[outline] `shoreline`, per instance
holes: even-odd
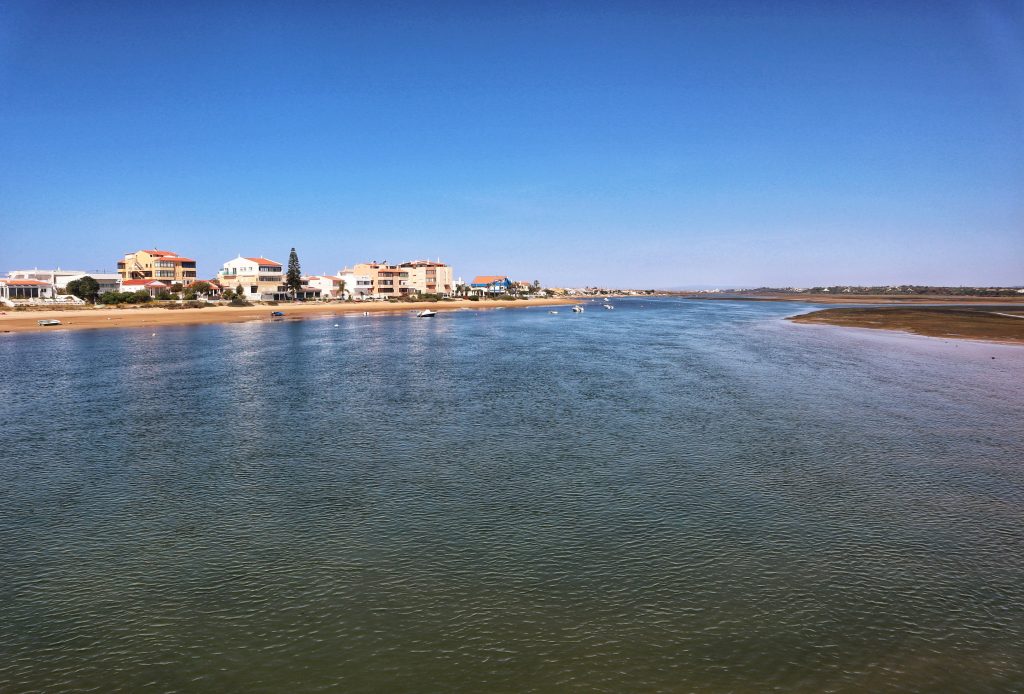
[[[979,296],[923,295],[860,295],[802,294],[798,295],[784,294],[738,295],[695,295],[680,295],[688,299],[716,301],[755,301],[836,304],[889,305],[983,305],[987,304],[998,305],[1024,305],[1024,295],[1018,297],[1008,296],[983,297]]]
[[[808,325],[822,325],[901,332],[936,338],[970,340],[1023,346],[1024,342],[1024,305],[1019,303],[1011,306],[996,306],[991,308],[958,306],[908,307],[891,306],[828,308],[788,317],[786,321]]]
[[[0,317],[0,333],[55,332],[78,330],[122,328],[147,328],[224,323],[248,322],[261,319],[270,320],[271,311],[283,311],[285,320],[320,318],[335,315],[371,313],[407,313],[428,308],[439,312],[464,309],[492,310],[498,308],[526,308],[535,306],[571,305],[579,301],[568,299],[531,299],[518,301],[504,301],[496,300],[480,301],[458,300],[453,301],[396,303],[374,302],[316,303],[282,303],[276,306],[258,305],[239,307],[212,305],[201,308],[170,309],[159,307],[97,307],[51,310],[5,311]],[[47,327],[39,326],[37,320],[56,319],[61,321],[62,325]]]

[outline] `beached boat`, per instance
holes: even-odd
[[[57,326],[62,325],[61,321],[56,319],[45,319],[39,320],[37,322],[39,326],[47,327],[48,326]]]
[[[285,315],[284,312],[280,311],[272,311],[271,314],[272,317],[281,317]]]
[[[434,317],[436,314],[436,312],[429,309],[425,309],[418,313],[417,317],[423,318]]]
[[[572,307],[572,311],[575,313],[580,313],[584,312],[584,307],[580,305],[576,305]]]

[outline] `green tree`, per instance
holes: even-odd
[[[79,279],[67,283],[67,293],[71,294],[75,296],[91,303],[95,303],[99,296],[99,285],[97,281],[90,276],[86,275]]]
[[[211,284],[205,281],[200,280],[192,283],[189,287],[193,294],[207,296],[212,288]]]
[[[532,284],[531,289],[532,293],[539,293],[541,286],[539,280],[534,280]]]
[[[339,284],[339,297],[343,302],[345,299],[346,284],[345,280],[341,280]]]
[[[233,291],[229,286],[223,290],[222,295],[223,300],[229,300],[233,299],[234,295]]]
[[[171,284],[170,288],[170,292],[175,293],[179,293],[183,291],[183,286],[181,282],[176,282]]]
[[[301,269],[298,257],[294,246],[290,251],[285,283],[288,289],[296,296],[302,286]]]

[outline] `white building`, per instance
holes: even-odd
[[[0,304],[7,306],[13,306],[19,303],[44,303],[54,301],[55,291],[51,283],[41,280],[29,278],[23,279],[8,279],[0,279]]]
[[[136,292],[140,290],[147,291],[152,298],[156,298],[156,296],[163,292],[170,292],[170,284],[158,280],[142,278],[143,279],[120,279],[120,291],[125,292]]]
[[[303,277],[303,283],[312,289],[320,290],[320,298],[334,300],[342,298],[341,293],[341,277],[325,275],[324,276],[312,275]]]
[[[340,281],[344,283],[344,291],[345,299],[363,300],[369,297],[373,294],[373,281],[370,275],[366,274],[357,274],[352,270],[347,268],[339,271],[337,275]]]
[[[226,262],[218,273],[217,280],[224,288],[236,291],[241,288],[244,298],[250,301],[284,301],[293,299],[293,293],[287,289],[282,264],[263,257],[245,257],[239,256],[234,259]],[[313,287],[304,286],[294,294],[294,298],[302,300],[320,299],[320,289]]]
[[[120,281],[120,276],[116,273],[86,273],[84,272],[69,276],[61,276],[55,283],[55,287],[59,290],[66,290],[67,284],[72,281],[79,280],[87,276],[93,278],[99,286],[98,292],[101,294],[108,291],[119,291]]]

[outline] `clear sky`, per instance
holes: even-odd
[[[457,275],[499,274],[556,285],[682,286],[809,285],[841,283],[1024,284],[1024,2],[1007,2],[483,2],[57,2],[0,0],[0,272],[27,265],[109,270],[126,251],[157,246],[195,257],[205,277],[238,253],[284,260],[295,245],[306,272],[333,272],[353,261],[439,257],[453,264]]]

